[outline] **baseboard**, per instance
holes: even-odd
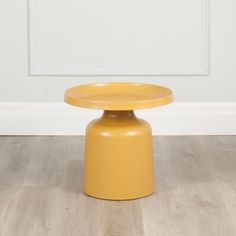
[[[0,135],[84,135],[86,126],[89,121],[101,115],[101,111],[77,108],[61,103],[0,103]],[[146,110],[136,111],[136,115],[148,121],[152,127],[154,135],[236,135],[236,103],[174,103],[164,107]]]

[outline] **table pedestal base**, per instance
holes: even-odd
[[[135,116],[133,111],[104,111],[103,116],[99,119],[92,121],[88,126],[86,131],[85,152],[84,179],[84,191],[86,194],[97,198],[115,200],[123,200],[139,198],[149,195],[154,192],[153,160],[152,145],[152,135],[150,126],[146,121],[139,119]]]

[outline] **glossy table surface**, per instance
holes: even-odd
[[[128,110],[141,109],[161,106],[172,102],[173,98],[172,91],[169,89],[158,85],[150,84],[137,83],[121,82],[115,82],[111,83],[98,83],[81,85],[67,89],[65,93],[65,102],[72,105],[81,107],[97,109],[110,110]]]

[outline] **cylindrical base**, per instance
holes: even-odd
[[[151,194],[154,190],[153,161],[152,152],[152,136],[151,129],[148,123],[135,117],[133,111],[105,111],[101,118],[93,121],[88,125],[86,132],[85,153],[84,186],[84,192],[88,195],[95,197],[104,199],[119,200],[133,199],[143,197]]]

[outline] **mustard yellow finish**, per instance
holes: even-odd
[[[107,110],[130,110],[147,108],[161,106],[170,103],[172,100],[172,93],[170,89],[161,86],[149,84],[120,82],[115,83],[93,84],[87,84],[74,87],[71,88],[66,91],[65,102],[75,106]]]
[[[152,136],[151,128],[146,121],[137,118],[134,114],[133,109],[138,109],[164,105],[172,102],[172,93],[170,89],[155,85],[132,83],[108,83],[104,84],[91,84],[78,86],[67,90],[65,94],[65,101],[72,105],[90,108],[103,109],[104,111],[102,117],[89,123],[86,130],[85,151],[84,176],[84,192],[88,195],[98,198],[116,200],[123,200],[139,198],[149,195],[154,191]]]
[[[146,122],[135,117],[133,111],[125,111],[121,112],[113,111],[105,111],[101,119],[93,121],[88,125],[86,133],[85,152],[85,166],[84,191],[86,194],[100,198],[111,199],[132,199],[142,197],[150,194],[154,191],[153,174],[152,143],[151,128]]]

